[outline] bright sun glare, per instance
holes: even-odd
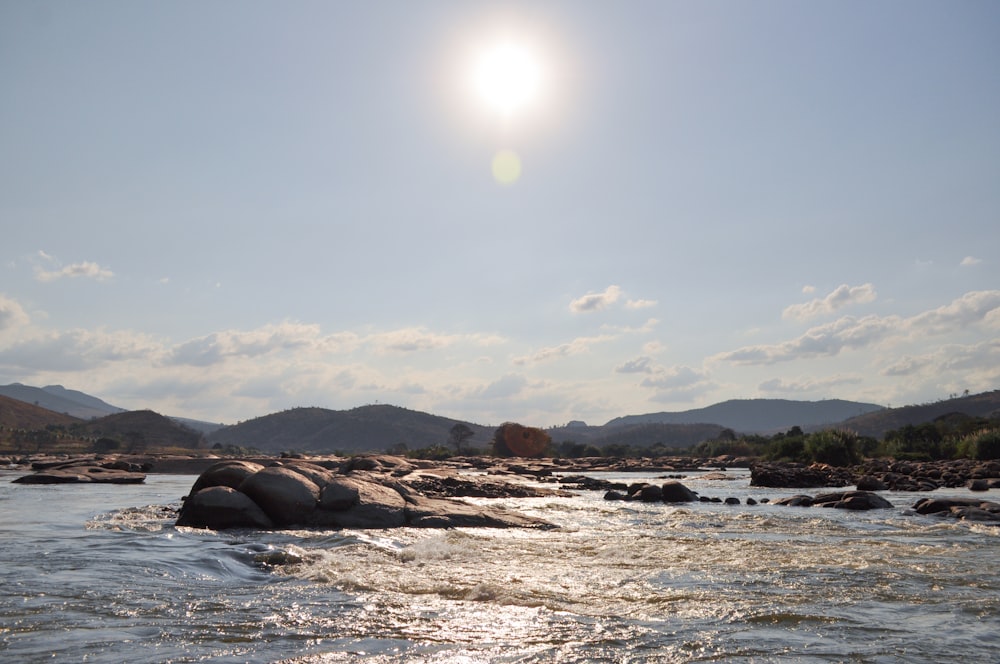
[[[537,99],[542,78],[542,70],[538,59],[528,47],[514,42],[507,42],[493,46],[482,53],[476,61],[472,73],[474,87],[480,98],[493,109],[506,116],[531,104]]]

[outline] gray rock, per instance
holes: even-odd
[[[282,466],[309,479],[321,489],[339,476],[338,474],[324,467],[304,461],[294,460],[286,460]]]
[[[637,493],[637,498],[643,502],[658,502],[663,500],[663,491],[660,486],[652,485],[645,485]]]
[[[360,493],[357,481],[343,476],[339,476],[332,479],[321,491],[318,507],[323,510],[336,511],[341,511],[351,508],[359,502]]]
[[[676,480],[672,480],[665,483],[660,487],[663,501],[672,503],[675,502],[694,502],[698,500],[698,496],[684,485]]]
[[[257,504],[246,495],[226,486],[214,486],[202,490],[189,496],[181,510],[176,525],[200,528],[223,529],[240,527],[269,529],[274,527],[274,523]]]
[[[192,495],[205,488],[216,486],[227,486],[237,490],[244,480],[251,475],[265,468],[262,464],[239,460],[226,460],[213,465],[201,473],[191,490]]]
[[[240,492],[248,496],[263,509],[276,525],[288,525],[306,522],[309,514],[315,511],[320,495],[320,488],[305,476],[282,466],[270,466],[246,478],[239,488]]]
[[[473,505],[459,501],[422,497],[418,497],[413,502],[406,505],[405,510],[407,524],[413,527],[449,528],[453,527],[542,528],[554,528],[553,524],[543,520],[496,508]]]
[[[774,505],[806,507],[811,507],[813,504],[813,497],[806,495],[800,494],[794,496],[783,498],[773,501]]]
[[[27,484],[102,483],[107,484],[132,484],[144,482],[146,477],[145,473],[139,473],[93,465],[71,465],[69,466],[49,468],[14,479],[12,483]]]
[[[367,481],[358,481],[356,485],[358,492],[358,501],[346,510],[337,511],[327,510],[317,510],[306,519],[306,524],[326,527],[367,529],[391,528],[403,526],[406,522],[404,510],[406,503],[402,496],[394,490],[376,483]]]
[[[813,500],[814,506],[853,510],[889,509],[893,507],[892,503],[875,493],[864,491],[850,491],[818,495]]]

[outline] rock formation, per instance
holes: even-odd
[[[453,527],[553,527],[551,523],[494,507],[474,505],[434,495],[441,486],[451,495],[555,495],[554,491],[542,491],[522,485],[480,481],[472,477],[460,479],[446,470],[418,471],[404,461],[393,457],[366,457],[330,467],[299,460],[287,460],[267,466],[241,461],[225,461],[208,468],[196,481],[179,514],[177,526],[219,529],[241,527],[266,529],[296,527],[334,528]]]
[[[107,483],[120,484],[145,482],[146,475],[144,467],[118,460],[101,463],[90,458],[80,459],[38,462],[31,465],[36,472],[16,478],[13,483],[28,484],[96,483]]]

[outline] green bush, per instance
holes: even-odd
[[[1000,429],[986,430],[967,436],[960,441],[958,445],[958,451],[960,455],[979,460],[991,460],[1000,459]]]
[[[801,461],[805,460],[805,445],[803,436],[796,436],[792,437],[777,438],[768,446],[767,457],[772,460],[789,461]]]
[[[861,461],[857,435],[849,431],[825,430],[808,435],[804,442],[805,452],[813,461],[827,464],[833,466],[848,466]]]

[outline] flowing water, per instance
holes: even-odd
[[[679,506],[603,501],[601,492],[582,492],[574,498],[513,499],[499,502],[561,526],[549,531],[466,529],[449,530],[217,532],[173,528],[173,512],[195,477],[151,475],[145,485],[11,485],[17,473],[0,473],[0,656],[10,662],[399,662],[892,662],[997,661],[1000,642],[1000,528],[909,514],[909,508],[922,494],[886,494],[897,508],[859,513],[831,509],[698,503]],[[749,488],[747,474],[731,473],[733,480],[686,479],[684,484],[706,496],[774,499],[802,491]],[[597,475],[611,479],[649,479],[656,475]],[[964,490],[945,490],[938,495],[969,496]]]

